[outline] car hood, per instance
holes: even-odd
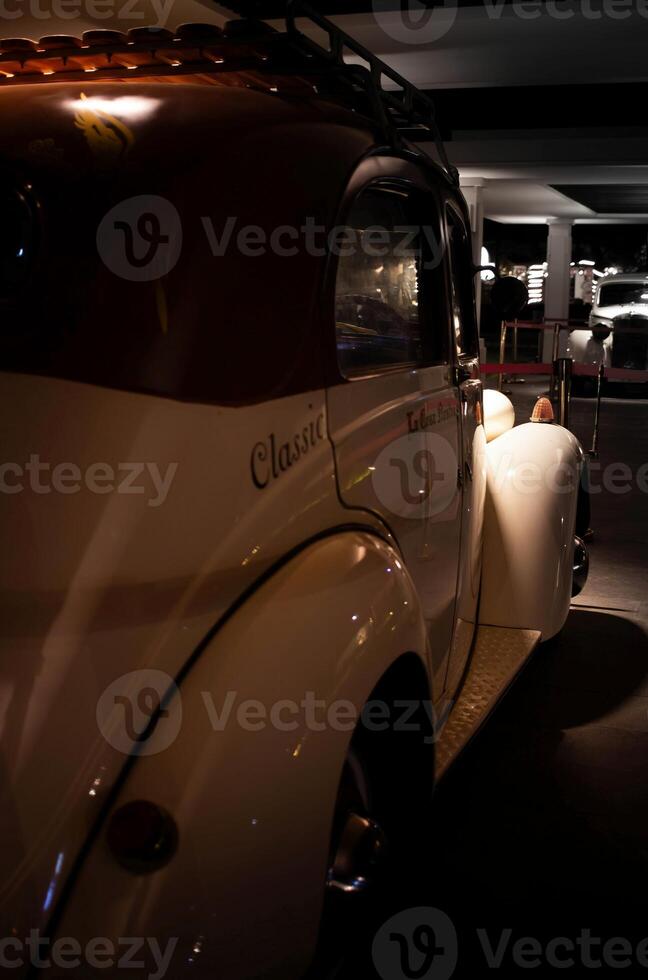
[[[597,318],[612,320],[621,316],[648,316],[648,304],[618,304],[613,306],[597,307],[592,311],[591,317],[591,321],[595,322]]]
[[[4,462],[0,469],[0,522],[5,558],[0,569],[1,632],[0,745],[3,753],[0,774],[0,935],[27,936],[31,928],[45,928],[79,852],[133,749],[133,742],[113,737],[115,725],[124,726],[124,697],[130,690],[133,671],[153,672],[154,686],[172,681],[205,636],[232,604],[273,562],[322,529],[341,522],[321,391],[238,409],[188,404],[48,378],[5,373],[2,377],[0,422]],[[300,453],[279,458],[283,446],[299,438]],[[153,465],[166,481],[166,490],[151,479]],[[114,474],[112,490],[106,488],[111,467]]]

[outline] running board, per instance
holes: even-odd
[[[436,780],[443,776],[481,726],[500,699],[509,687],[540,641],[541,635],[539,631],[487,626],[479,626],[476,633],[471,660],[462,686],[436,743]]]

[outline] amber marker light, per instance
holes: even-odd
[[[535,404],[530,420],[532,422],[552,423],[554,420],[554,414],[552,405],[550,401],[547,397],[540,397]]]

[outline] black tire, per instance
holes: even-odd
[[[379,925],[403,905],[403,898],[414,886],[414,881],[424,875],[430,863],[430,805],[433,775],[432,725],[420,699],[403,693],[399,699],[388,693],[384,683],[374,693],[368,703],[387,704],[392,720],[404,719],[403,701],[418,702],[419,708],[407,721],[409,731],[392,725],[379,732],[369,719],[359,723],[350,742],[339,785],[332,828],[328,878],[317,954],[309,980],[354,977],[371,974],[366,969],[372,937]],[[361,821],[367,821],[368,846],[360,849],[360,860],[366,883],[357,890],[345,891],[335,879],[353,876],[353,863],[344,861],[344,843],[361,833]]]

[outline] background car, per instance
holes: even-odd
[[[619,368],[627,370],[646,371],[648,367],[648,275],[637,273],[629,273],[610,276],[600,279],[597,285],[589,321],[589,329],[573,329],[569,334],[565,354],[573,358],[576,363],[593,366],[603,365],[607,368]],[[576,390],[593,391],[595,387],[595,379],[575,378]],[[622,380],[606,378],[606,384],[627,384],[629,378]]]

